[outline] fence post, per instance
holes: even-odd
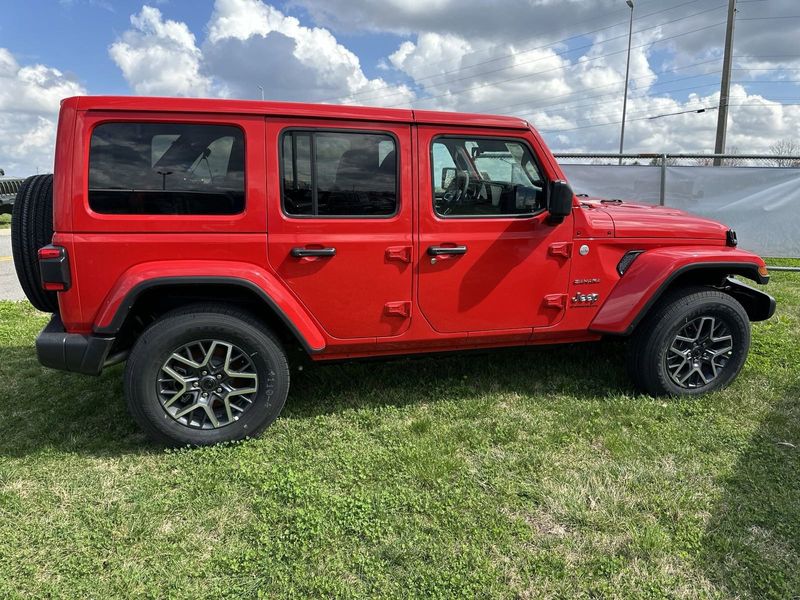
[[[660,184],[660,206],[665,206],[666,181],[666,169],[667,165],[666,162],[667,156],[664,152],[660,158],[661,163]]]

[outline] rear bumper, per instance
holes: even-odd
[[[114,337],[66,333],[59,315],[55,314],[36,339],[36,349],[39,362],[45,367],[72,372],[93,375],[99,375],[108,361],[110,351],[115,341]]]

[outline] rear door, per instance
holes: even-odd
[[[342,339],[377,338],[398,335],[408,328],[411,315],[412,274],[412,238],[411,141],[409,125],[365,123],[299,119],[267,119],[268,252],[270,264],[331,337]]]
[[[528,337],[532,328],[555,325],[565,312],[573,222],[571,216],[557,226],[548,222],[545,207],[545,193],[548,177],[534,151],[535,139],[525,131],[419,126],[419,275],[418,300],[422,312],[436,330],[442,332],[495,332],[501,336]]]

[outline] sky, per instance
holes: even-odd
[[[5,0],[0,8],[0,166],[9,176],[51,171],[59,100],[73,95],[100,94],[260,98],[262,85],[266,99],[356,104],[518,115],[532,122],[555,151],[614,151],[618,150],[630,11],[624,0],[288,0],[281,2],[251,0]],[[713,152],[728,0],[635,0],[625,150],[629,152]],[[796,0],[738,0],[727,149],[743,153],[767,153],[780,140],[800,141],[800,2]]]

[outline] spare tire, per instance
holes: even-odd
[[[43,312],[58,312],[57,293],[43,290],[41,286],[38,256],[38,250],[51,243],[53,234],[53,174],[31,176],[22,183],[16,196],[12,216],[11,233],[12,251],[16,272],[24,293],[34,307]]]

